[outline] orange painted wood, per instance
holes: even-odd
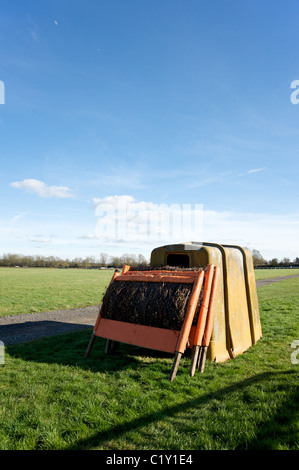
[[[143,275],[152,274],[150,275],[163,274],[183,275],[185,276],[196,277],[200,271],[189,271],[161,270],[153,270],[141,271],[137,271],[131,270],[133,271],[126,271],[125,275],[134,275],[138,274]]]
[[[133,275],[133,274],[129,275],[125,274],[126,275],[120,275],[114,280],[119,281],[126,281],[149,282],[156,282],[183,283],[193,283],[195,279],[191,276],[186,276],[180,275],[180,276],[158,275],[149,275],[137,274]]]
[[[99,309],[99,311],[95,325],[93,331],[95,332],[100,321],[101,318],[102,304]],[[113,283],[116,278],[120,275],[120,273],[116,271],[114,271],[111,281],[110,280],[109,286]]]
[[[190,297],[187,308],[184,321],[176,347],[176,352],[184,353],[187,346],[190,333],[194,316],[199,298],[204,278],[204,273],[203,271],[198,274],[197,280],[195,279]]]
[[[198,318],[196,331],[194,339],[194,345],[197,346],[201,345],[202,339],[204,334],[207,317],[208,312],[210,295],[214,273],[214,265],[210,264],[207,269],[205,277],[204,288],[204,292],[202,302],[199,313]]]
[[[128,272],[130,268],[130,266],[129,265],[125,265],[124,264],[123,269],[121,274],[124,274]]]
[[[177,342],[180,332],[172,330],[158,328],[130,323],[101,318],[101,320],[95,332],[96,336],[102,337],[116,341],[126,343],[151,349],[159,350],[165,352],[174,353]]]
[[[165,275],[165,271],[157,274],[156,270],[153,275],[147,276],[139,271],[138,274],[128,273],[129,266],[125,266],[122,274],[118,273],[114,273],[110,283],[120,280],[132,280],[143,281],[146,276],[146,282],[166,282],[193,283],[192,291],[189,300],[185,317],[181,331],[178,331],[125,322],[102,318],[100,310],[94,329],[94,335],[116,341],[170,353],[179,352],[183,353],[187,347],[192,348],[196,334],[196,326],[192,325],[193,320],[205,276],[204,271],[190,272],[183,273],[177,271],[178,275],[173,275],[174,271],[171,271],[172,275]]]
[[[209,309],[206,323],[204,335],[202,343],[203,346],[209,346],[210,341],[213,328],[214,318],[214,304],[215,296],[217,289],[219,277],[219,267],[215,267],[214,272],[213,282],[211,290]]]

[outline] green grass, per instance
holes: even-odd
[[[34,313],[94,305],[98,305],[101,301],[104,292],[113,274],[113,270],[56,269],[46,268],[0,268],[0,294],[1,298],[0,307],[0,317],[28,313]],[[270,270],[256,270],[255,275],[257,280],[296,274],[299,274],[299,269],[272,269]]]
[[[189,377],[190,357],[183,356],[175,381],[171,383],[168,378],[173,360],[172,356],[123,344],[115,355],[104,356],[104,340],[98,338],[88,361],[83,358],[91,331],[83,331],[7,347],[4,365],[0,366],[0,449],[42,449],[179,450],[242,449],[298,450],[298,397],[298,364],[291,363],[291,342],[299,339],[299,278],[258,288],[263,337],[259,342],[243,354],[222,364],[207,362],[204,374]]]
[[[280,268],[282,269],[258,269],[254,271],[256,280],[260,280],[265,279],[280,277],[296,275],[299,275],[299,269],[286,269]]]
[[[46,268],[0,268],[0,294],[1,298],[0,307],[0,317],[26,313],[32,313],[94,305],[98,305],[101,301],[103,293],[108,285],[113,274],[113,270],[56,269]]]

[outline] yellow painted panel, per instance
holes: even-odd
[[[222,245],[214,243],[203,243],[190,242],[179,244],[162,246],[153,250],[151,254],[151,266],[166,266],[170,260],[178,267],[181,260],[184,267],[187,259],[189,267],[206,267],[209,263],[220,267],[219,285],[216,299],[213,331],[207,357],[216,362],[222,362],[241,354],[259,339],[262,334],[259,313],[255,279],[251,253],[238,246],[228,245]]]

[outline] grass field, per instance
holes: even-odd
[[[0,449],[52,449],[169,450],[242,449],[298,450],[299,417],[298,412],[298,365],[291,362],[292,342],[299,339],[299,278],[259,288],[258,293],[263,334],[262,339],[241,356],[222,364],[207,362],[204,374],[189,377],[190,357],[184,356],[174,383],[167,381],[174,357],[168,355],[123,344],[115,356],[104,356],[105,341],[98,338],[88,361],[83,358],[91,332],[87,330],[6,347],[5,364],[0,366]],[[91,305],[97,299],[98,279],[95,288],[85,297]],[[101,272],[83,273],[94,280]],[[81,285],[74,271],[73,285]],[[52,309],[47,305],[45,310]]]
[[[98,305],[101,301],[104,292],[113,274],[113,270],[65,269],[37,268],[0,268],[0,317],[28,313],[32,313],[94,305]],[[266,279],[272,277],[278,277],[299,274],[299,269],[273,269],[269,270],[255,270],[256,279]]]
[[[113,274],[113,270],[67,269],[35,268],[0,268],[0,294],[1,298],[0,309],[0,317],[25,313],[33,313],[86,306],[97,305],[101,302],[102,296]]]
[[[255,270],[255,276],[256,280],[259,280],[273,278],[296,275],[299,275],[299,269],[286,269],[280,268],[278,269],[261,269]]]

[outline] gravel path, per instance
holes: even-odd
[[[261,280],[256,281],[257,288],[258,287],[260,287],[271,284],[272,283],[278,282],[292,278],[299,277],[298,273],[297,275],[293,275],[281,277],[267,279]]]
[[[61,310],[4,317],[0,318],[0,339],[6,345],[37,339],[43,337],[47,337],[59,334],[63,334],[81,329],[93,328],[99,311],[99,305],[87,307],[77,308],[66,310]],[[299,277],[299,275],[290,275],[292,276],[281,277],[256,281],[257,287],[265,286],[274,282],[278,282],[295,277]]]
[[[93,328],[99,311],[99,306],[91,306],[89,307],[77,308],[66,310],[61,310],[38,313],[26,314],[4,317],[0,318],[0,339],[5,345],[12,344],[58,334],[62,334],[82,329]]]

